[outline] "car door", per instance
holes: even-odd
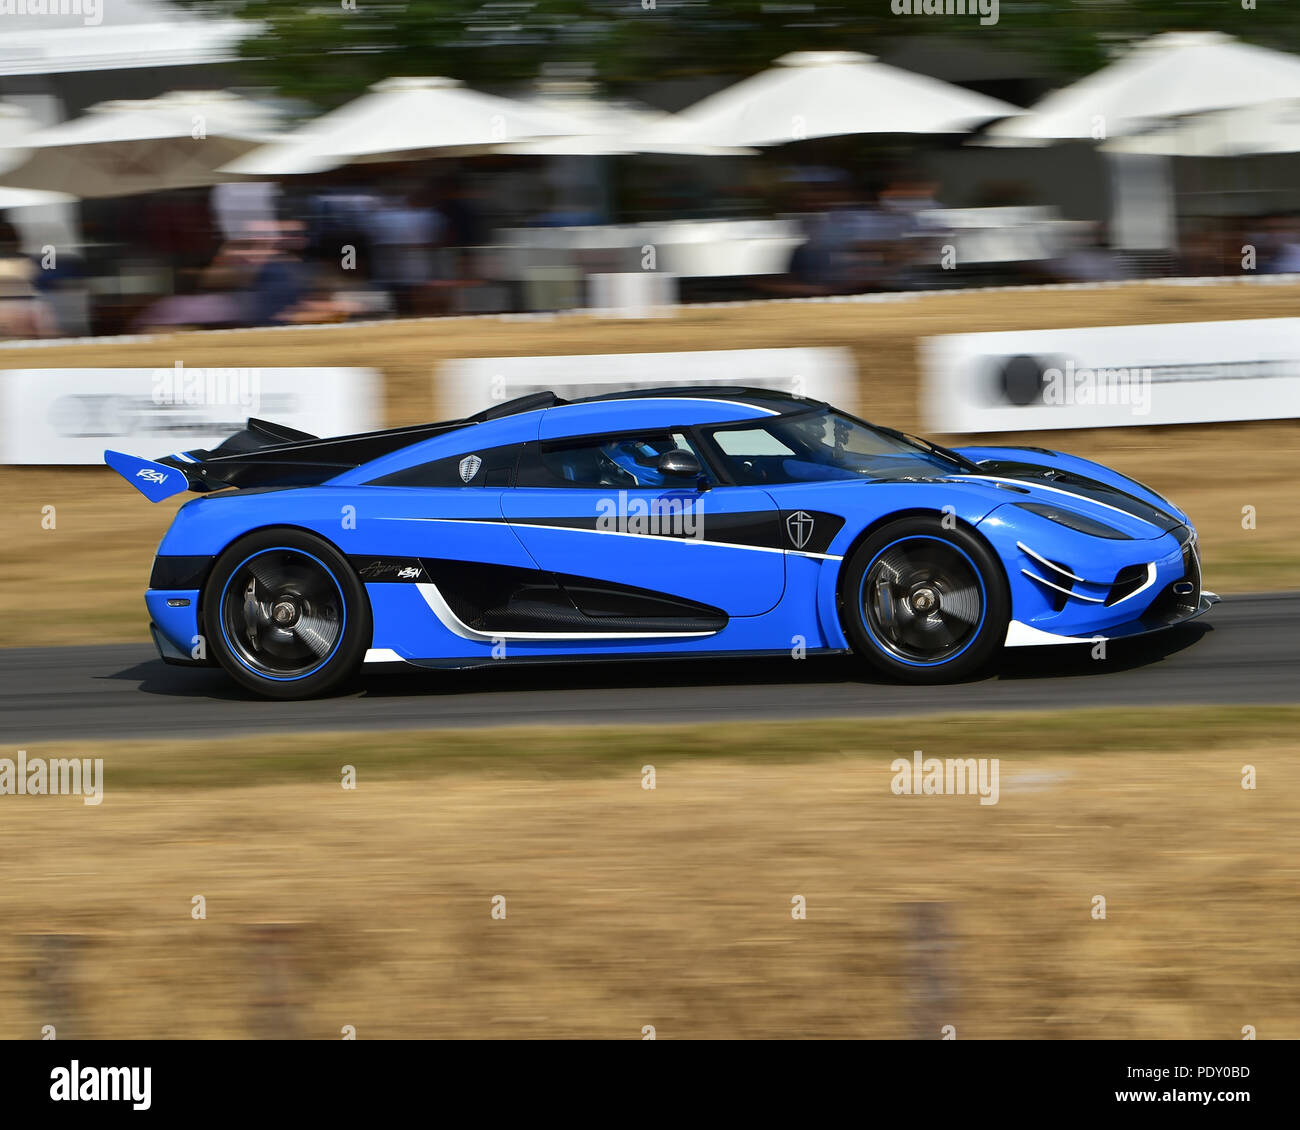
[[[722,611],[728,616],[757,616],[774,608],[783,596],[785,573],[779,513],[772,498],[760,488],[714,484],[707,474],[698,482],[667,477],[656,469],[657,456],[673,447],[698,453],[686,429],[665,426],[623,433],[548,438],[544,419],[538,443],[522,455],[515,487],[502,493],[502,512],[539,567],[562,577],[580,609],[590,614],[595,606],[608,607],[621,587],[632,591],[624,610],[644,609],[653,616],[654,600],[636,601],[635,592]],[[583,586],[583,578],[602,584]]]

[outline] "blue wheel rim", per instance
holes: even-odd
[[[218,599],[218,618],[226,648],[238,663],[262,679],[287,683],[307,678],[324,668],[336,654],[346,634],[346,602],[341,586],[331,569],[317,556],[293,547],[279,546],[257,551],[242,560],[230,573]],[[287,607],[291,611],[282,619],[278,618]]]
[[[948,665],[970,648],[979,637],[987,615],[987,591],[981,571],[967,552],[947,538],[917,534],[896,539],[877,551],[864,571],[858,590],[857,608],[861,623],[875,647],[894,661],[918,668]]]

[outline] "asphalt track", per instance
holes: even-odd
[[[1138,640],[1110,643],[1106,660],[1093,660],[1088,646],[1020,649],[1007,652],[999,675],[943,688],[902,686],[876,679],[848,658],[733,661],[686,660],[573,666],[497,667],[464,672],[366,671],[353,692],[341,697],[299,703],[255,700],[216,670],[165,666],[147,644],[0,650],[0,744],[22,746],[39,740],[144,737],[190,737],[297,731],[366,730],[530,724],[668,723],[820,717],[870,717],[913,713],[1195,704],[1283,704],[1300,702],[1300,592],[1229,597],[1197,621]]]

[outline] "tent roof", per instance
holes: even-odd
[[[470,89],[455,79],[443,77],[396,77],[374,84],[364,95],[308,123],[277,142],[252,152],[227,166],[227,171],[244,175],[277,176],[321,171],[350,163],[417,159],[440,154],[490,152],[508,141],[544,136],[580,134],[581,126],[568,115]]]
[[[1144,131],[1158,120],[1291,98],[1300,98],[1300,56],[1253,45],[1216,32],[1158,34],[1135,46],[1115,62],[1042,99],[1023,116],[992,126],[988,139],[1030,143],[1062,139],[1087,139],[1095,137],[1100,123],[1109,138]]]
[[[1021,113],[1019,108],[964,88],[878,62],[873,56],[848,51],[822,52],[799,51],[780,56],[771,68],[742,80],[684,110],[652,133],[665,140],[728,146],[775,145],[806,138],[875,133],[963,133],[990,119]]]

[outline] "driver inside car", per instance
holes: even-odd
[[[634,481],[635,485],[643,487],[661,487],[666,485],[666,476],[657,469],[657,462],[662,453],[676,449],[676,444],[669,438],[652,442],[636,439],[627,439],[615,441],[602,446],[601,453]]]

